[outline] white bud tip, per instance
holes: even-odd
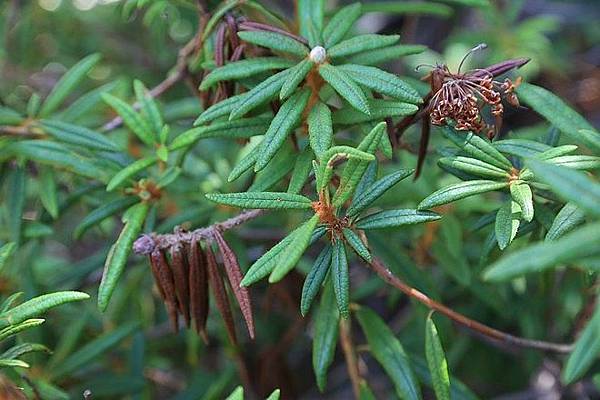
[[[325,48],[321,46],[315,46],[310,52],[309,57],[311,61],[317,64],[321,64],[322,63],[326,60],[326,56],[327,56]]]

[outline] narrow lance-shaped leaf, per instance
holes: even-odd
[[[372,258],[370,253],[367,247],[360,237],[355,232],[347,228],[343,228],[343,235],[347,242],[358,255],[366,261],[370,263]]]
[[[382,63],[398,59],[404,56],[423,53],[428,47],[421,45],[395,45],[393,46],[388,46],[378,49],[368,50],[358,53],[346,58],[347,62],[354,64],[373,66],[382,64]]]
[[[343,41],[335,45],[328,49],[328,55],[332,58],[344,57],[365,51],[392,45],[398,42],[399,38],[399,35],[362,34]]]
[[[474,175],[488,179],[499,180],[503,179],[508,180],[510,176],[509,172],[479,159],[460,156],[456,156],[454,157],[446,157],[439,159],[438,163],[442,166],[447,166],[453,169],[457,169],[465,172],[470,175]]]
[[[40,117],[45,117],[53,113],[64,101],[84,78],[87,74],[99,61],[101,57],[99,54],[92,54],[82,59],[61,77],[45,100],[39,113]]]
[[[115,152],[120,150],[118,146],[111,140],[104,135],[90,129],[80,126],[64,122],[51,120],[42,120],[41,123],[42,127],[47,134],[62,142],[76,145],[95,150],[102,150]]]
[[[368,115],[362,112],[352,108],[345,108],[338,110],[333,113],[333,121],[335,124],[348,125],[353,125],[366,122],[378,122],[385,118],[401,116],[406,116],[414,114],[418,109],[418,105],[393,100],[369,98],[367,100],[370,112]]]
[[[240,285],[243,277],[237,258],[235,254],[224,239],[220,232],[216,231],[214,237],[223,259],[223,262],[227,276],[247,326],[250,337],[254,338],[255,334],[251,300],[249,293],[248,288]]]
[[[16,248],[16,243],[12,242],[10,242],[5,244],[0,247],[0,271],[4,268],[5,264],[8,259],[13,253]]]
[[[418,206],[419,210],[427,209],[452,202],[458,200],[477,194],[503,189],[509,186],[509,182],[499,182],[487,180],[473,180],[457,183],[441,189],[433,193],[424,199]]]
[[[441,17],[447,17],[453,14],[453,9],[449,6],[440,3],[405,1],[377,1],[373,2],[369,2],[363,6],[363,12],[379,12],[389,14],[395,14],[402,15],[406,14],[413,15],[433,15]],[[463,0],[454,0],[457,1],[465,1]]]
[[[128,197],[126,197],[107,202],[94,210],[87,214],[75,229],[74,234],[75,239],[79,239],[89,228],[98,224],[107,218],[131,206],[140,200],[137,198],[129,195]]]
[[[586,326],[577,340],[574,348],[572,352],[569,356],[566,364],[562,372],[562,377],[565,384],[569,384],[582,377],[594,362],[600,353],[600,335],[597,334],[600,330],[600,308],[597,304],[593,316]]]
[[[264,209],[306,209],[311,208],[311,200],[301,195],[282,192],[239,192],[241,193],[211,194],[206,194],[206,197],[210,200],[217,203],[243,208]]]
[[[345,64],[338,67],[341,70],[347,73],[355,82],[379,93],[385,95],[404,101],[412,103],[421,103],[422,99],[416,90],[395,75],[374,67],[352,64]]]
[[[509,245],[516,236],[520,223],[519,218],[518,207],[516,203],[512,201],[509,201],[500,208],[497,213],[495,223],[495,233],[499,248],[503,250]]]
[[[441,218],[440,215],[431,211],[422,211],[410,209],[400,209],[396,210],[388,210],[379,212],[360,219],[356,224],[356,227],[360,229],[377,229],[409,225],[427,222],[435,221]]]
[[[538,243],[532,245],[509,254],[492,264],[484,273],[484,279],[491,281],[504,281],[527,273],[540,272],[554,266],[579,260],[598,254],[598,243],[600,239],[600,222],[586,225],[571,232],[556,240]]]
[[[332,248],[331,246],[327,245],[320,253],[316,259],[311,269],[305,279],[302,291],[301,302],[301,313],[304,317],[308,312],[313,300],[321,288],[331,264]]]
[[[243,40],[257,45],[269,48],[273,50],[300,56],[304,56],[308,55],[308,49],[305,45],[294,39],[288,36],[273,32],[259,31],[244,31],[238,32],[238,36]]]
[[[202,125],[215,119],[226,115],[230,114],[246,96],[250,92],[246,92],[239,95],[233,96],[212,105],[202,112],[194,122],[194,126]]]
[[[319,101],[318,103],[314,105],[309,114],[307,119],[309,135],[310,145],[319,159],[323,153],[330,147],[333,141],[333,132],[331,112],[327,105]]]
[[[326,0],[298,0],[296,3],[297,19],[299,26],[299,31],[302,36],[308,37],[310,31],[313,30],[320,32],[323,27],[323,21],[325,13],[325,8]]]
[[[300,193],[312,169],[312,161],[313,155],[311,149],[307,146],[300,154],[297,158],[294,167],[290,180],[287,192],[290,193]]]
[[[280,99],[284,100],[285,99],[292,95],[292,94],[304,79],[309,72],[313,67],[314,63],[307,58],[296,65],[289,70],[289,77],[283,85],[280,92]]]
[[[10,348],[0,355],[0,359],[15,359],[23,355],[34,352],[43,352],[50,353],[50,350],[45,346],[40,344],[32,343],[21,343]]]
[[[567,203],[557,214],[553,222],[546,235],[545,240],[555,240],[569,232],[585,220],[585,213],[576,205],[572,203]]]
[[[441,341],[439,337],[437,329],[430,314],[426,320],[425,343],[425,351],[428,365],[432,380],[434,390],[438,400],[450,400],[450,381],[448,367]]]
[[[317,177],[317,190],[319,191],[328,184],[331,178],[336,160],[344,159],[355,160],[366,162],[372,161],[376,158],[371,154],[349,146],[335,146],[332,147],[322,154],[319,167],[316,173]]]
[[[105,310],[121,275],[124,269],[128,257],[131,252],[132,246],[140,231],[149,209],[149,203],[139,203],[128,209],[123,217],[124,226],[118,238],[109,251],[105,264],[102,279],[100,283],[98,297],[98,305],[101,311]]]
[[[331,270],[332,282],[339,311],[342,318],[347,319],[349,316],[349,274],[347,257],[344,243],[341,239],[337,239],[333,245],[333,249],[331,263]]]
[[[28,319],[16,324],[12,324],[0,330],[0,342],[30,328],[38,326],[46,321],[43,319]]]
[[[446,127],[442,129],[443,134],[466,153],[472,157],[486,162],[506,171],[510,171],[512,168],[512,163],[490,143],[484,139],[471,132],[467,133],[459,133],[450,127]]]
[[[521,208],[521,215],[524,220],[528,222],[531,222],[534,216],[534,211],[532,193],[531,189],[529,185],[525,183],[514,183],[510,185],[510,190],[512,198]]]
[[[149,123],[152,129],[152,132],[157,139],[163,127],[163,120],[162,115],[155,100],[150,96],[149,92],[142,82],[138,80],[134,80],[134,90],[136,95],[137,101],[141,106],[141,110],[142,114]]]
[[[539,180],[549,185],[551,190],[562,198],[579,206],[586,212],[593,215],[600,215],[600,207],[597,206],[600,204],[600,184],[587,177],[584,173],[567,168],[553,165],[532,159],[527,162],[528,167],[532,170],[537,180]]]
[[[6,216],[10,240],[15,243],[19,244],[21,240],[23,220],[23,212],[25,204],[26,180],[25,169],[21,167],[18,167],[11,171],[8,177],[8,193],[8,197],[6,201],[6,208],[7,212]]]
[[[64,292],[59,292],[42,295],[29,300],[0,314],[0,327],[2,328],[11,325],[15,325],[33,317],[39,316],[48,310],[55,307],[66,303],[88,299],[89,295],[85,293],[73,291],[62,291]]]
[[[273,119],[260,144],[258,150],[259,153],[254,170],[259,171],[264,168],[283,144],[288,136],[299,123],[303,112],[310,96],[310,91],[306,90],[302,90],[291,97],[282,105]]]
[[[220,81],[225,81],[236,80],[250,77],[257,74],[275,69],[280,69],[292,67],[294,65],[292,61],[279,57],[257,57],[257,58],[242,60],[224,65],[211,71],[203,80],[199,88],[201,90],[206,90]]]
[[[371,353],[383,368],[394,384],[398,397],[404,399],[409,399],[413,400],[421,398],[420,390],[410,365],[410,361],[404,351],[403,347],[393,333],[383,321],[372,311],[362,306],[356,313],[359,322],[366,336],[369,347]]]
[[[103,100],[115,110],[123,120],[124,124],[145,144],[151,147],[155,141],[151,128],[145,119],[139,114],[127,103],[109,93],[103,93],[102,96]]]
[[[356,21],[361,16],[361,3],[355,3],[350,5],[349,5],[342,8],[337,12],[333,16],[323,30],[323,39],[326,48],[330,48],[340,42]]]
[[[403,179],[411,175],[415,170],[401,169],[386,176],[375,182],[367,188],[359,195],[354,198],[351,205],[346,214],[351,217],[357,215],[372,204],[376,200],[397,183]]]
[[[274,283],[280,281],[295,266],[309,244],[312,234],[319,220],[318,215],[313,215],[306,223],[302,225],[302,229],[296,234],[293,241],[279,257],[277,264],[269,276],[269,283]]]
[[[237,344],[237,340],[232,312],[229,300],[225,288],[223,280],[218,270],[215,256],[209,245],[205,251],[208,270],[209,284],[210,287],[214,296],[217,308],[223,319],[229,339],[233,344]]]
[[[365,114],[370,115],[369,104],[365,95],[361,88],[356,84],[348,74],[331,64],[326,63],[319,66],[319,73],[323,79],[333,87],[337,93],[349,103],[353,107]]]
[[[46,210],[50,215],[54,219],[58,218],[58,197],[55,177],[52,169],[43,167],[40,168],[39,183],[39,189],[38,194],[43,205]]]
[[[336,345],[339,333],[339,314],[331,285],[326,284],[321,296],[320,305],[315,317],[314,334],[312,350],[312,359],[313,369],[316,377],[318,389],[322,392],[325,390],[327,379],[327,371],[333,360],[335,353]]]
[[[231,109],[229,120],[237,119],[253,109],[275,98],[278,93],[285,82],[289,77],[289,70],[284,70],[272,76],[261,82],[242,96],[239,100],[232,103],[227,103],[227,109]]]
[[[125,183],[129,179],[136,175],[137,173],[142,171],[159,162],[156,156],[150,156],[136,161],[126,167],[113,176],[109,182],[108,182],[106,190],[110,192]]]

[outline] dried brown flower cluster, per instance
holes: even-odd
[[[454,128],[458,130],[468,130],[478,133],[485,133],[490,137],[495,136],[500,129],[504,110],[501,99],[505,99],[512,105],[518,107],[519,103],[514,90],[520,82],[520,78],[514,83],[508,78],[502,83],[493,79],[492,73],[486,70],[476,70],[477,74],[452,74],[445,65],[437,68],[432,74],[441,74],[441,86],[433,96],[430,103],[430,120],[433,125],[445,125],[451,120],[455,122]],[[495,119],[494,124],[488,124],[482,114],[482,109],[489,104],[491,113]]]
[[[243,277],[236,256],[218,230],[213,228],[211,238],[203,244],[194,239],[190,243],[176,242],[166,249],[156,245],[150,236],[142,237],[136,244],[138,253],[148,254],[153,275],[160,295],[165,305],[174,330],[177,331],[179,327],[179,316],[183,317],[186,326],[190,327],[193,321],[196,331],[207,342],[206,324],[209,311],[209,287],[213,295],[217,308],[225,324],[229,338],[233,344],[237,342],[233,315],[223,275],[227,275],[227,280],[244,317],[250,337],[254,339],[254,325],[251,302],[248,289],[239,285]],[[212,250],[214,242],[220,255],[221,262],[217,262],[217,257]]]

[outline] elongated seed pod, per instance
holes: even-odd
[[[235,254],[224,239],[220,232],[216,231],[214,236],[223,260],[223,264],[230,284],[246,323],[250,338],[254,339],[255,335],[255,330],[250,295],[247,287],[240,285],[243,277],[237,258]]]
[[[174,331],[178,332],[178,316],[177,309],[178,309],[173,278],[173,275],[167,261],[165,254],[157,248],[151,253],[152,265],[156,266],[157,285],[162,288],[162,290],[167,311]]]
[[[205,251],[207,264],[207,269],[211,290],[215,298],[217,308],[222,317],[230,340],[233,344],[237,344],[237,341],[234,322],[229,300],[226,291],[223,280],[219,272],[214,254],[210,246],[207,246]]]
[[[188,253],[189,277],[190,307],[190,313],[197,332],[207,344],[208,336],[206,330],[206,325],[209,309],[208,281],[207,272],[207,268],[205,260],[205,255],[199,243],[193,238]]]
[[[176,244],[170,248],[171,258],[171,264],[174,280],[175,293],[177,298],[178,310],[183,316],[187,327],[191,326],[190,325],[189,300],[188,265],[184,247],[180,244]]]

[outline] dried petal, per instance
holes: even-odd
[[[208,342],[208,337],[206,331],[206,325],[209,308],[208,283],[205,256],[200,245],[195,240],[192,240],[188,254],[189,274],[190,308],[191,316],[195,323],[197,333],[202,337],[205,342]]]
[[[186,324],[189,328],[190,321],[189,306],[189,301],[188,266],[184,247],[180,244],[176,244],[170,248],[171,258],[171,264],[174,280],[175,291],[178,302],[178,307],[179,311],[183,316]]]
[[[178,332],[178,326],[177,301],[175,293],[175,288],[173,279],[173,275],[169,266],[165,254],[160,249],[156,248],[151,254],[152,263],[151,264],[156,266],[157,285],[163,289],[164,299],[168,314],[175,332]]]
[[[249,294],[248,288],[240,285],[243,277],[236,255],[229,246],[222,236],[220,232],[215,231],[214,237],[222,256],[225,270],[229,281],[246,323],[250,337],[254,339],[255,335],[254,324],[251,301]]]
[[[223,319],[230,340],[233,344],[237,344],[234,321],[229,301],[224,284],[223,280],[217,267],[217,262],[214,253],[208,245],[205,252],[206,256],[209,283],[215,299],[217,308]]]

